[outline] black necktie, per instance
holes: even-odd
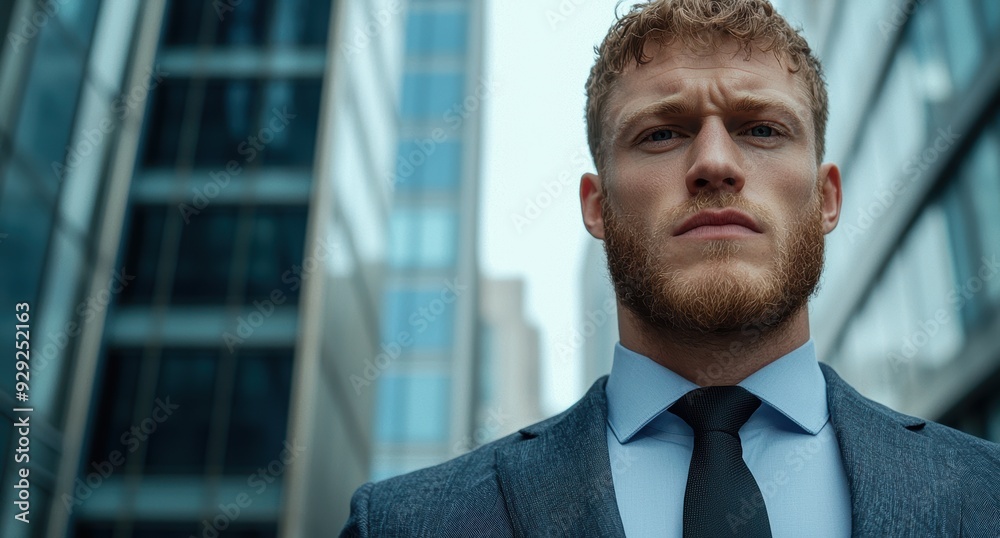
[[[742,457],[742,447],[738,432],[760,404],[759,399],[739,386],[717,386],[694,389],[677,402],[669,409],[691,426],[695,434],[694,446],[684,499],[683,522],[683,534],[684,538],[733,536],[750,537],[771,537],[769,521],[760,489]]]

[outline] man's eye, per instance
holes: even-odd
[[[765,125],[757,125],[749,130],[750,135],[756,137],[769,137],[774,135],[775,131],[772,127]]]
[[[673,131],[666,129],[662,129],[654,132],[649,135],[649,139],[652,141],[666,141],[672,139],[674,135]]]

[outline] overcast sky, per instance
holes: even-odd
[[[584,120],[584,84],[594,58],[593,50],[614,20],[615,0],[494,0],[487,3],[486,72],[497,88],[486,102],[483,145],[482,221],[480,226],[482,271],[489,277],[523,277],[526,281],[526,316],[541,332],[543,411],[553,414],[571,404],[582,393],[582,354],[570,363],[556,359],[555,345],[570,338],[571,330],[580,324],[581,277],[584,248],[592,239],[583,228],[578,197],[579,175],[594,168],[586,144]]]

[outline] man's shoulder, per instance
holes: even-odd
[[[496,529],[506,529],[511,527],[498,475],[498,458],[517,452],[518,464],[529,470],[546,464],[541,455],[544,443],[533,443],[533,439],[565,435],[564,423],[577,420],[580,414],[589,412],[585,407],[598,389],[603,396],[603,379],[580,401],[570,409],[440,464],[364,485],[356,491],[352,500],[351,516],[344,530],[344,536],[402,533],[409,535],[433,535],[443,529],[463,535],[495,535]],[[540,446],[523,450],[526,443]]]

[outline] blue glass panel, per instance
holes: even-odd
[[[195,45],[201,42],[203,29],[207,30],[203,39],[210,43],[226,45],[262,46],[271,43],[309,45],[322,45],[326,41],[331,5],[331,0],[223,0],[208,2],[197,0],[173,0],[168,12],[164,38],[167,45]],[[208,29],[204,24],[207,17]]]
[[[145,425],[155,421],[155,431],[148,434],[145,467],[146,474],[199,474],[205,471],[207,443],[211,424],[213,397],[219,352],[212,350],[195,350],[165,349],[162,353],[157,385],[152,401],[136,402],[136,408],[143,414],[136,425],[146,431]],[[169,415],[165,414],[171,405],[177,406]]]
[[[445,121],[450,117],[461,118],[455,110],[456,106],[460,111],[464,100],[465,79],[462,73],[435,72],[411,72],[404,75],[402,114],[405,118],[412,119]]]
[[[417,374],[386,374],[379,380],[376,423],[376,436],[378,441],[399,443],[404,442],[420,443],[445,442],[448,437],[450,426],[450,379],[442,374],[421,373]]]
[[[39,283],[53,222],[54,209],[40,192],[44,190],[42,186],[28,177],[17,164],[13,163],[7,168],[7,174],[3,181],[0,197],[0,252],[4,253],[5,263],[0,263],[0,300],[9,305],[15,302],[29,301],[35,307],[37,303]]]
[[[458,237],[458,216],[454,209],[429,207],[416,209],[398,209],[393,212],[391,219],[389,261],[390,265],[402,268],[411,267],[435,268],[452,266],[455,262]]]
[[[150,166],[176,166],[186,151],[184,146],[191,142],[182,139],[186,109],[190,105],[189,90],[204,91],[204,98],[196,127],[197,137],[193,165],[220,170],[225,169],[230,160],[235,161],[241,169],[259,165],[282,165],[311,166],[314,151],[321,87],[320,79],[269,80],[247,79],[213,79],[206,81],[193,81],[189,79],[172,79],[168,77],[154,90],[143,161]]]
[[[281,455],[286,435],[291,385],[292,349],[240,351],[226,447],[225,474],[249,473],[266,466]]]
[[[396,163],[395,189],[409,192],[421,190],[431,191],[455,190],[459,185],[461,170],[462,143],[455,141],[437,142],[429,137],[425,139],[405,140],[400,142]]]
[[[942,19],[945,32],[946,47],[948,52],[948,62],[959,90],[965,90],[975,75],[983,57],[983,43],[979,34],[971,0],[950,0],[937,3],[939,15]]]
[[[440,289],[396,289],[386,292],[384,297],[382,335],[382,342],[397,342],[412,339],[412,343],[407,349],[424,351],[443,350],[450,348],[453,343],[455,315],[455,294],[443,284]],[[400,338],[400,334],[406,332],[408,339]]]
[[[443,10],[414,11],[410,14],[407,21],[406,36],[406,47],[408,53],[464,53],[467,46],[468,16],[464,9],[443,11]]]

